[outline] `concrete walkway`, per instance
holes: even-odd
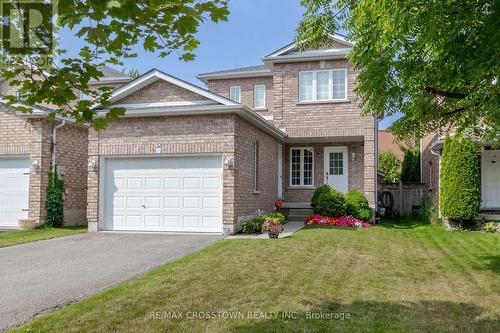
[[[302,221],[288,221],[284,226],[284,230],[279,236],[279,238],[284,238],[289,236],[296,232],[304,227],[304,222]],[[240,234],[232,235],[226,238],[227,239],[268,239],[269,237],[267,233],[262,233],[264,234]]]
[[[72,302],[78,301],[98,292],[135,277],[157,266],[196,251],[222,238],[220,235],[190,234],[101,233],[76,234],[75,235],[0,248],[0,331],[10,327],[20,325],[34,316],[55,310]]]

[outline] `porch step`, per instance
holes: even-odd
[[[289,203],[285,202],[281,207],[281,208],[293,210],[291,209],[311,209],[311,206],[309,202],[303,203]]]
[[[288,220],[291,221],[304,221],[306,217],[307,217],[313,214],[313,210],[309,208],[305,208],[301,209],[299,208],[289,209]]]

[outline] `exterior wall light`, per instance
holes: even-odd
[[[354,152],[352,153],[351,154],[351,160],[354,161],[356,160],[356,153]]]
[[[39,161],[33,160],[30,165],[30,172],[36,173],[38,172],[40,168],[38,162]]]
[[[96,170],[96,161],[94,160],[90,160],[88,163],[88,170],[91,172],[95,172]]]
[[[223,166],[225,170],[229,170],[233,168],[233,161],[231,157],[228,157],[224,159]]]

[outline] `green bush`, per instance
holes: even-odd
[[[349,215],[361,220],[368,221],[373,217],[373,210],[369,205],[367,200],[363,193],[359,191],[355,190],[350,190],[345,194],[346,206],[346,211],[347,215]]]
[[[443,215],[452,222],[461,222],[474,219],[479,213],[481,200],[480,168],[477,148],[471,139],[458,136],[451,138],[448,135],[445,140],[442,157],[440,179],[441,183],[440,190],[440,201],[441,211]]]
[[[63,225],[64,221],[64,200],[63,196],[64,192],[64,182],[61,178],[60,180],[57,170],[49,173],[49,183],[47,189],[47,199],[45,205],[46,210],[45,225],[51,227],[59,227]]]
[[[270,214],[266,214],[257,216],[251,219],[247,220],[243,222],[242,231],[244,233],[261,233],[262,227],[264,223],[268,220],[273,220],[274,222],[283,223],[285,222],[285,217],[283,214],[279,213],[272,213]]]
[[[420,182],[420,153],[418,147],[414,147],[409,149],[405,151],[404,159],[402,164],[401,173],[401,181],[404,183],[411,183]]]
[[[346,211],[346,203],[344,195],[336,190],[332,188],[327,192],[323,192],[318,196],[316,205],[314,209],[314,213],[324,216],[335,217],[345,215]]]
[[[311,201],[311,206],[314,211],[315,209],[315,208],[317,205],[319,196],[323,193],[327,193],[331,191],[332,188],[327,184],[326,184],[319,187],[314,191]]]
[[[439,201],[437,197],[433,197],[429,198],[426,198],[423,200],[419,210],[419,215],[427,222],[433,224],[438,224],[440,223],[439,214]]]
[[[383,172],[384,172],[385,176],[385,181],[391,183],[397,182],[400,178],[401,174],[401,161],[397,159],[396,155],[391,151],[384,151],[379,154],[379,158],[378,163],[379,164],[378,169]]]

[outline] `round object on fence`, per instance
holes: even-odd
[[[386,190],[385,189],[382,193],[381,200],[382,206],[386,208],[386,211],[391,210],[394,204],[394,198],[391,192]]]

